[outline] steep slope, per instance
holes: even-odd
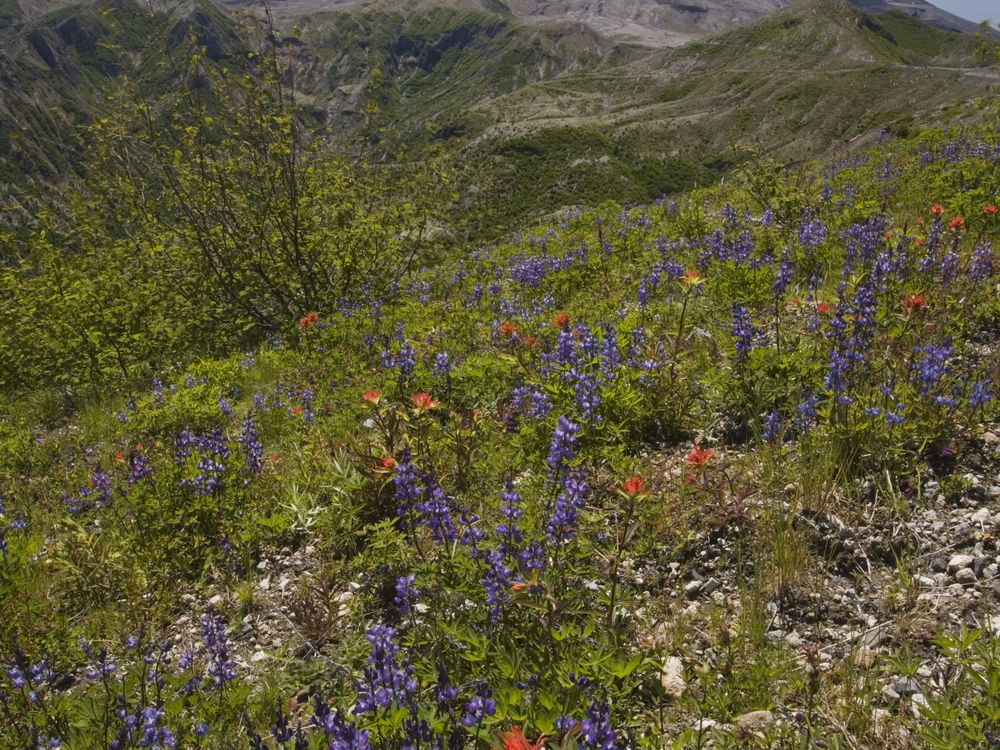
[[[468,158],[490,182],[483,192],[507,195],[504,205],[485,204],[489,221],[504,224],[503,213],[552,209],[581,200],[593,201],[612,196],[644,201],[712,178],[753,155],[793,161],[815,156],[884,127],[906,130],[911,123],[934,120],[943,110],[986,95],[998,84],[996,73],[977,67],[972,38],[946,32],[897,12],[875,16],[863,13],[845,0],[803,0],[756,23],[603,72],[561,78],[525,87],[468,116],[489,116],[493,122],[465,147]]]
[[[36,182],[47,183],[61,182],[72,176],[79,166],[79,127],[107,109],[108,98],[120,89],[119,77],[124,75],[142,82],[143,91],[151,100],[178,79],[177,65],[183,65],[190,37],[203,47],[211,63],[232,57],[242,44],[231,19],[210,2],[157,3],[151,6],[131,0],[113,0],[109,3],[68,5],[34,20],[27,19],[0,29],[0,185],[11,191]]]

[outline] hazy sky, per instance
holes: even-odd
[[[1000,20],[1000,0],[929,0],[935,5],[950,12],[976,22],[988,19],[992,21],[994,25]]]

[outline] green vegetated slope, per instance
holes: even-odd
[[[983,483],[996,474],[997,274],[993,250],[1000,237],[1000,143],[993,127],[888,139],[868,151],[786,172],[760,162],[719,184],[645,206],[594,206],[409,274],[349,302],[329,293],[254,350],[169,366],[143,384],[107,385],[67,415],[61,390],[39,372],[33,387],[4,403],[0,423],[0,707],[0,745],[105,748],[152,737],[163,747],[276,748],[314,748],[350,738],[352,750],[443,742],[457,750],[515,747],[519,731],[549,750],[689,748],[884,747],[889,736],[929,750],[984,746],[996,704],[997,646],[990,633],[961,631],[996,611],[987,564],[1000,553],[989,525],[1000,504]],[[95,300],[148,294],[128,284],[129,265],[109,254],[103,266],[66,267],[56,281]],[[126,351],[189,313],[165,310],[114,344]],[[988,516],[952,538],[951,509],[965,514],[967,499]],[[53,311],[41,305],[22,338],[50,336]],[[167,264],[181,246],[166,233],[160,247],[137,262]],[[311,221],[310,237],[337,246],[349,234]],[[213,269],[192,265],[170,281],[186,288]],[[394,271],[371,246],[371,277],[383,282]],[[101,318],[72,320],[101,347]],[[941,548],[963,559],[927,578]],[[237,254],[233,283],[259,288]],[[327,214],[342,205],[331,189]]]
[[[123,89],[122,76],[135,80],[150,103],[190,74],[191,37],[198,47],[204,46],[209,65],[246,56],[231,18],[211,3],[149,4],[123,0],[119,2],[69,4],[28,21],[0,26],[0,188],[4,195],[4,223],[28,223],[35,210],[33,198],[55,186],[64,186],[78,176],[85,163],[83,130],[97,117],[109,111]]]
[[[911,122],[932,121],[947,107],[976,118],[975,102],[997,86],[996,73],[977,67],[974,41],[895,14],[871,18],[845,2],[800,2],[756,23],[609,71],[559,78],[523,88],[479,110],[493,123],[464,149],[492,190],[510,196],[504,204],[482,207],[489,221],[502,225],[518,213],[549,210],[579,200],[613,195],[642,201],[715,178],[743,160],[761,155],[795,161],[839,148],[884,126],[904,132]]]

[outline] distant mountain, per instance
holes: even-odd
[[[945,11],[923,0],[851,0],[856,5],[869,13],[883,13],[891,11],[898,11],[948,31],[960,33],[977,33],[980,25]]]
[[[432,143],[453,153],[465,169],[462,211],[474,225],[500,228],[571,203],[604,199],[646,200],[714,179],[753,155],[795,162],[869,138],[883,126],[902,130],[947,116],[978,116],[970,103],[988,95],[998,76],[975,62],[975,37],[945,30],[949,17],[926,3],[866,3],[875,13],[843,0],[364,0],[274,0],[278,44],[296,99],[313,124],[324,126],[332,139],[351,133],[361,121],[366,96],[379,100],[387,143],[403,145],[412,153]],[[153,101],[177,80],[176,60],[186,59],[190,37],[206,49],[207,64],[242,64],[247,48],[231,13],[243,3],[228,3],[228,10],[208,0],[154,0],[151,8],[134,0],[110,0],[70,5],[39,15],[39,6],[0,1],[11,12],[0,32],[0,204],[23,205],[23,196],[72,177],[80,162],[78,127],[106,110],[125,74]]]
[[[286,18],[353,6],[358,6],[371,10],[389,10],[394,8],[402,12],[426,12],[430,6],[508,14],[529,24],[550,21],[574,22],[585,25],[606,37],[627,43],[659,47],[680,45],[700,36],[725,30],[760,18],[790,4],[791,0],[272,0],[271,6],[275,13]],[[947,12],[923,0],[851,0],[854,4],[868,12],[879,13],[897,10],[948,31],[976,33],[978,25]],[[253,5],[255,0],[222,0],[230,5]]]

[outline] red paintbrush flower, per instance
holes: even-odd
[[[314,311],[310,311],[299,320],[300,329],[306,328],[320,322],[320,317],[318,313]]]
[[[425,392],[418,392],[411,395],[411,400],[418,409],[424,411],[432,409],[439,405],[439,402],[433,400],[431,395]]]
[[[553,325],[558,328],[564,328],[568,326],[571,321],[570,317],[564,313],[559,313],[555,315],[552,321]]]
[[[646,486],[646,479],[639,476],[632,476],[623,482],[623,488],[626,493],[631,496],[637,496],[647,494],[645,490]]]
[[[931,206],[930,212],[935,215],[942,215],[944,212],[944,208],[940,203],[936,203]]]
[[[911,295],[904,298],[902,303],[904,311],[907,315],[926,309],[926,299],[921,295]]]
[[[998,207],[993,204],[988,204],[984,209],[984,214],[991,217],[996,216],[998,212]]]
[[[531,743],[525,736],[519,727],[514,727],[503,735],[503,750],[542,750],[546,738],[543,734],[536,743]]]
[[[956,216],[951,219],[949,227],[953,230],[959,231],[965,228],[965,219],[961,216]]]
[[[365,402],[375,404],[379,403],[381,397],[381,393],[377,390],[368,390],[363,393],[362,397]]]
[[[686,461],[692,466],[696,468],[702,468],[716,455],[715,451],[696,445],[690,454],[686,457]]]

